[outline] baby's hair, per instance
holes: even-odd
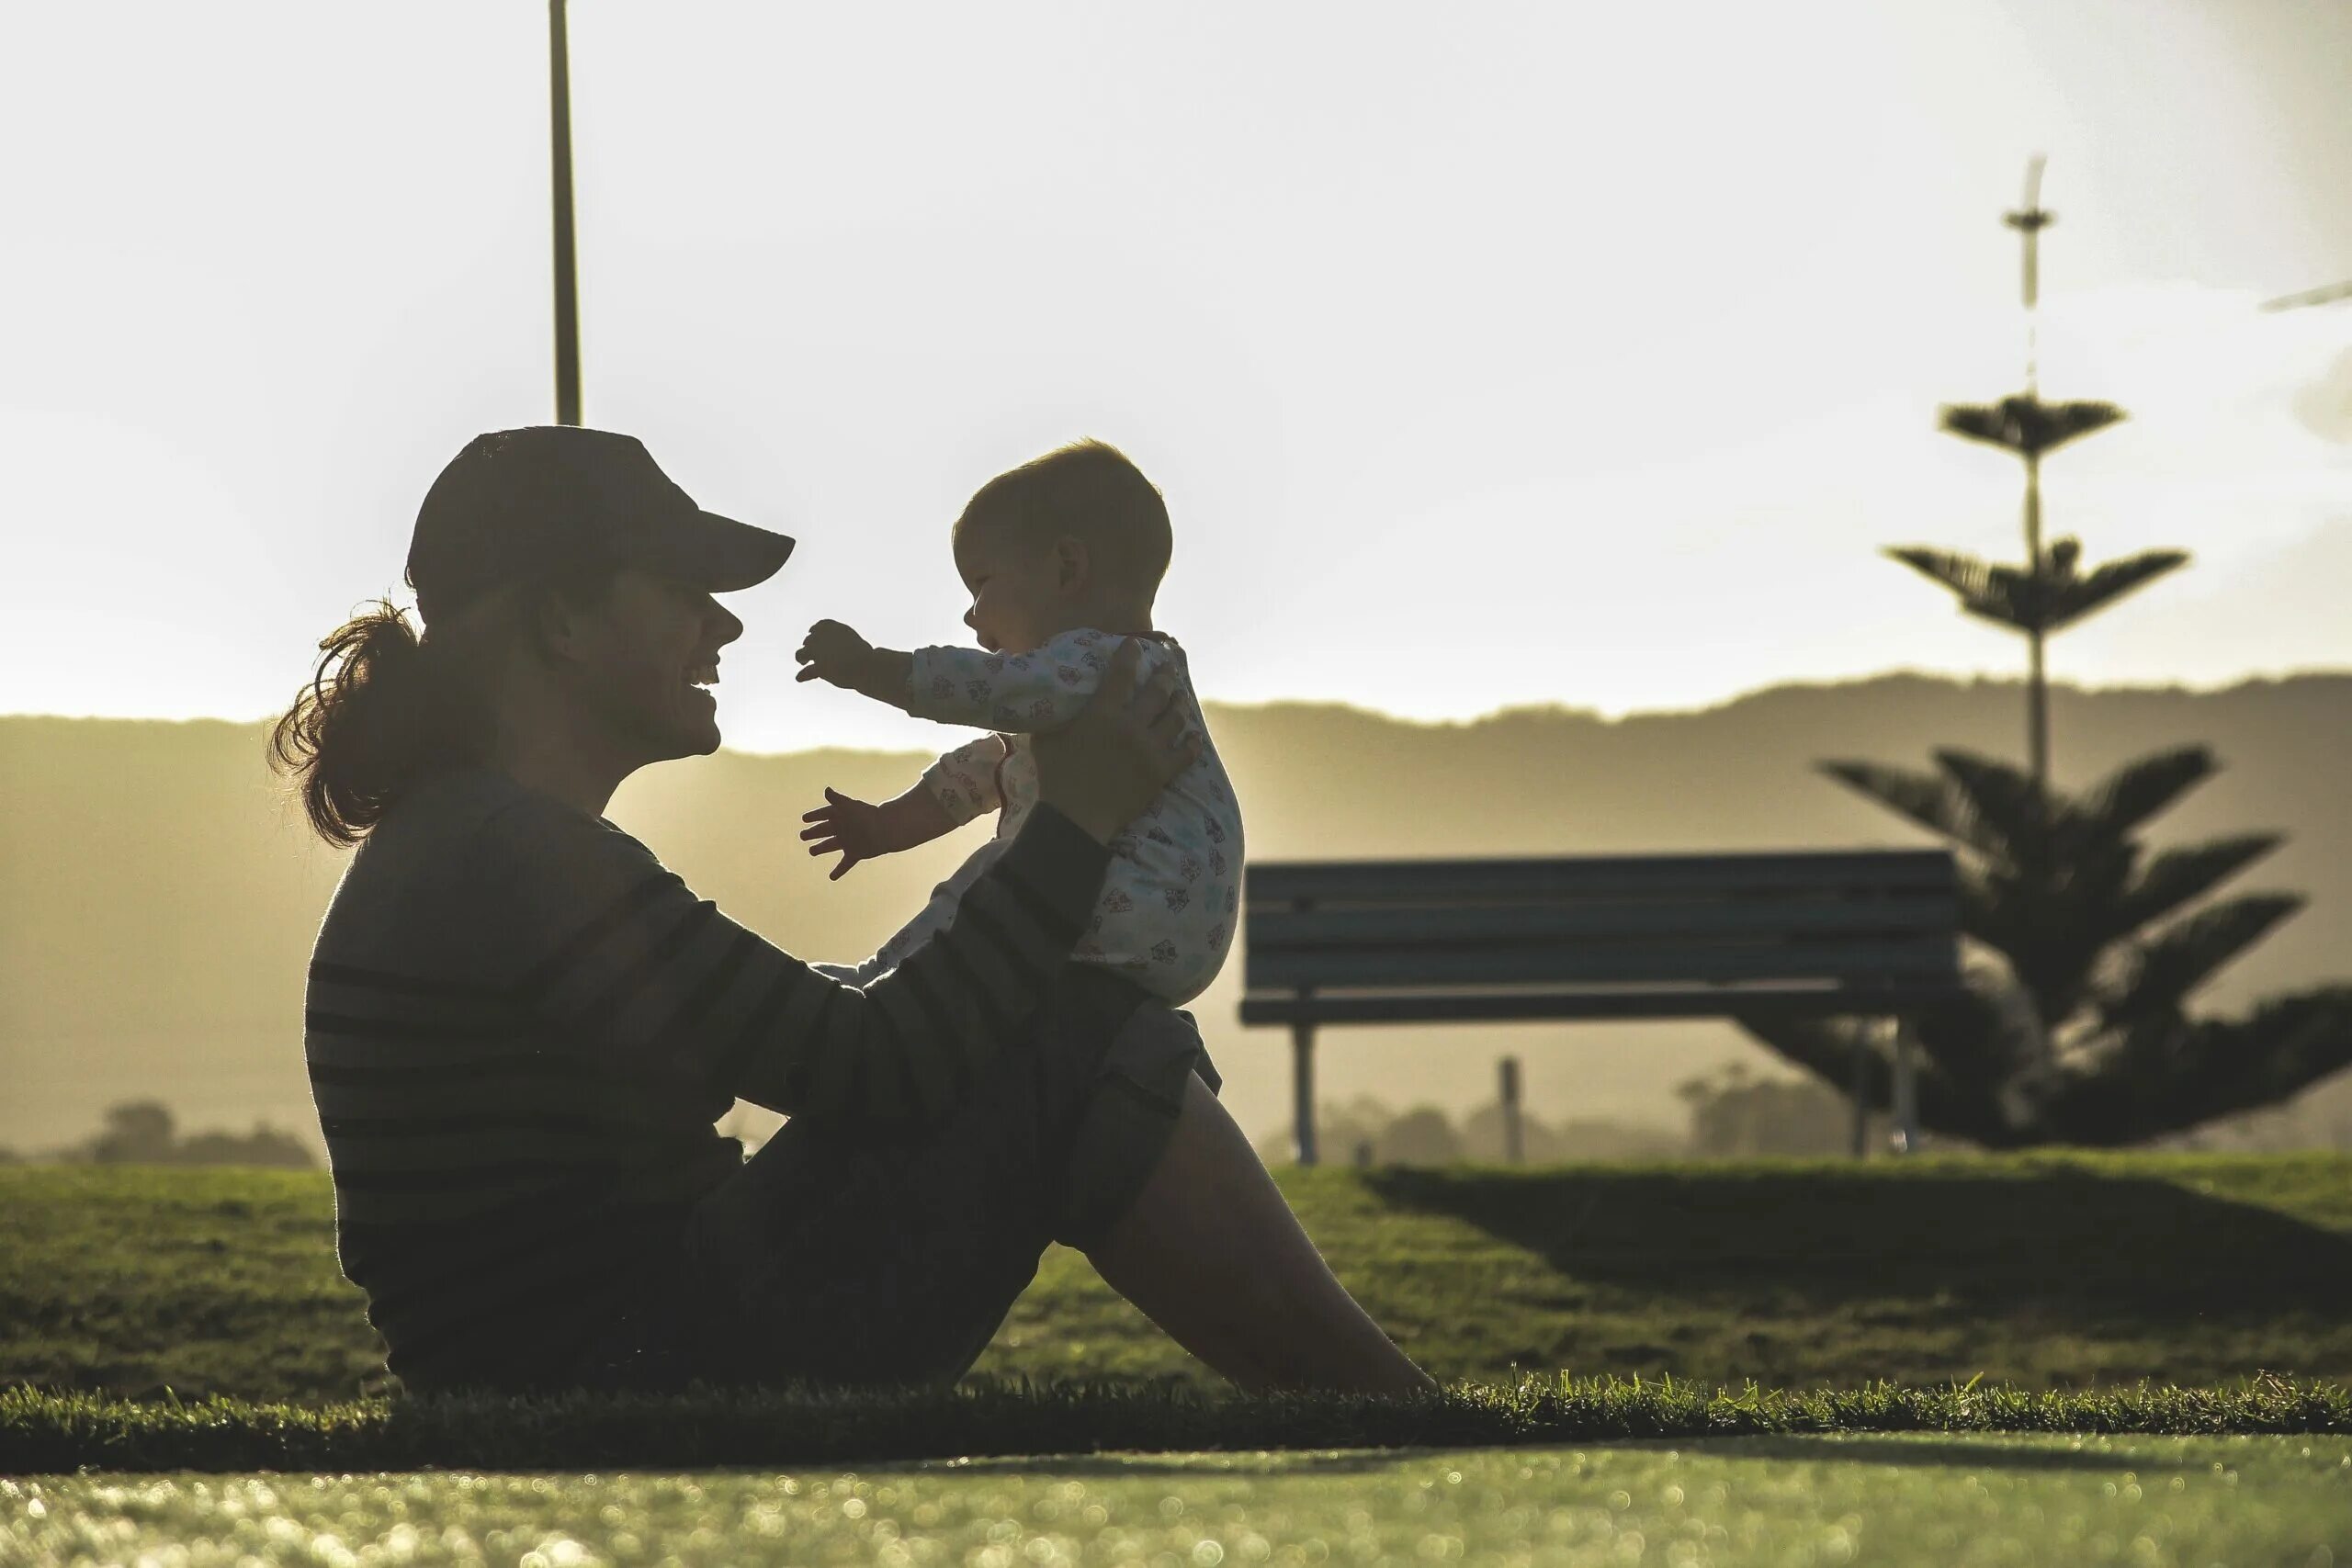
[[[1163,495],[1124,454],[1106,443],[1086,438],[1069,444],[995,478],[973,495],[955,526],[956,537],[962,538],[968,530],[1008,530],[1041,547],[1067,535],[1086,542],[1092,568],[1119,591],[1139,594],[1148,604],[1156,592],[1170,562],[1173,537]]]

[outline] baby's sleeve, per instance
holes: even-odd
[[[948,647],[923,648],[912,651],[907,706],[910,715],[940,722],[984,727],[1002,732],[1033,733],[1053,729],[1071,720],[1098,685],[1120,638],[1109,633],[1087,629],[1060,634],[1033,651],[1015,655],[990,654],[979,649]],[[1148,674],[1160,650],[1145,639],[1138,677]]]
[[[997,770],[1006,754],[1005,743],[999,736],[990,733],[939,758],[922,775],[922,783],[958,827],[983,814],[1002,808]]]

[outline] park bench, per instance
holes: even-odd
[[[1916,1100],[1909,1021],[1959,998],[1958,907],[1953,860],[1945,851],[1860,851],[1252,863],[1245,871],[1245,1025],[1287,1025],[1293,1032],[1295,1134],[1300,1162],[1316,1163],[1313,1048],[1317,1027],[1339,1024],[1799,1015],[1876,1017],[1894,1030],[1894,1094],[1897,1147],[1916,1143]],[[1862,1152],[1864,1055],[1859,1041],[1855,1059],[1855,1151]]]

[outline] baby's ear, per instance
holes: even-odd
[[[1055,547],[1057,573],[1057,585],[1065,592],[1072,592],[1085,587],[1091,580],[1091,558],[1087,542],[1076,536],[1064,535],[1057,542]]]

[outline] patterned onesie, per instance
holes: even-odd
[[[1073,953],[1076,960],[1114,968],[1174,1006],[1204,991],[1223,964],[1236,926],[1242,861],[1242,825],[1235,793],[1201,716],[1183,652],[1173,643],[1140,638],[1139,681],[1171,661],[1178,676],[1179,698],[1204,739],[1200,757],[1112,842],[1114,856],[1088,930]],[[906,709],[916,716],[997,730],[943,757],[923,774],[923,783],[958,826],[990,809],[1000,812],[996,835],[933,891],[926,908],[863,965],[830,971],[863,985],[879,976],[948,923],[961,897],[1012,840],[1037,799],[1037,773],[1029,735],[1068,723],[1097,686],[1119,637],[1081,628],[1060,634],[1025,655],[996,655],[974,649],[938,647],[914,650]]]

